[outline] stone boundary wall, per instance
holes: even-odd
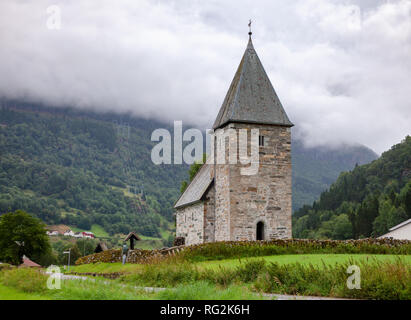
[[[367,238],[358,240],[323,240],[301,239],[279,239],[264,241],[231,241],[208,243],[186,246],[178,246],[155,250],[146,250],[138,249],[129,251],[127,263],[149,263],[156,260],[180,253],[191,255],[211,255],[217,252],[224,253],[232,253],[229,251],[241,251],[241,247],[252,248],[275,246],[278,247],[289,248],[290,253],[310,253],[310,251],[316,252],[317,249],[340,248],[347,251],[346,253],[377,253],[381,254],[390,253],[396,253],[407,254],[411,254],[411,240],[398,240],[391,238]],[[76,265],[103,262],[111,263],[116,262],[121,262],[121,249],[112,249],[80,258],[76,261]],[[356,249],[351,252],[350,249]]]
[[[147,250],[141,249],[129,250],[127,259],[127,263],[148,263],[155,259],[160,259],[174,254],[182,250],[185,246],[178,246],[174,247],[155,250]],[[75,263],[77,265],[103,262],[108,263],[121,262],[121,249],[113,249],[93,254],[83,257],[79,258]]]

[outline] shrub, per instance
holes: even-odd
[[[194,284],[199,281],[228,288],[233,285],[250,285],[258,292],[300,295],[329,296],[345,298],[376,299],[411,299],[411,269],[408,263],[399,259],[395,262],[382,262],[374,261],[370,263],[366,261],[350,261],[344,264],[324,265],[321,269],[313,265],[305,265],[297,263],[281,265],[277,263],[267,263],[263,260],[251,261],[246,262],[235,268],[199,269],[188,263],[178,264],[178,263],[154,265],[146,265],[135,274],[123,276],[122,281],[130,281],[134,284],[164,287],[174,287],[178,285]],[[347,268],[351,265],[359,265],[361,272],[361,289],[348,289],[347,284],[348,273]]]
[[[29,293],[34,292],[41,293],[47,291],[46,281],[47,283],[47,276],[41,273],[37,270],[28,268],[15,268],[13,269],[4,271],[2,281],[4,285],[13,287],[24,292],[28,292]]]
[[[236,267],[236,279],[238,279],[242,282],[248,283],[249,282],[255,281],[259,274],[264,270],[266,263],[265,261],[261,259],[261,260],[250,261],[240,265],[240,266]]]
[[[200,279],[225,287],[227,287],[235,281],[237,277],[237,273],[235,269],[227,268],[221,266],[216,270],[203,270],[200,275]]]
[[[176,237],[173,242],[173,246],[180,246],[185,245],[185,238],[183,237]]]
[[[254,284],[255,290],[266,292],[307,295],[333,296],[347,298],[374,299],[394,300],[399,299],[411,299],[411,269],[408,264],[399,260],[395,263],[389,262],[383,262],[371,264],[362,262],[358,264],[361,271],[361,289],[348,289],[346,282],[349,275],[346,271],[349,265],[355,264],[354,260],[344,264],[339,264],[318,269],[311,265],[307,266],[296,263],[297,264],[279,265],[271,262],[259,276]]]
[[[10,264],[5,263],[1,263],[0,266],[0,272],[6,270],[12,269],[14,266]]]
[[[411,269],[409,265],[398,260],[395,263],[381,262],[371,265],[361,265],[361,290],[349,290],[346,285],[342,287],[339,293],[342,296],[356,298],[382,299],[387,300],[407,300],[411,299]]]
[[[179,253],[177,255],[186,260],[195,262],[211,260],[219,260],[223,259],[273,255],[282,254],[294,254],[331,253],[346,253],[393,254],[411,254],[411,241],[403,240],[395,240],[391,238],[378,239],[368,238],[370,239],[352,240],[319,240],[297,239],[278,239],[267,241],[233,241],[209,243],[189,246]]]

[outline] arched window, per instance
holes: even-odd
[[[257,223],[256,230],[256,240],[264,240],[264,222],[261,221]]]

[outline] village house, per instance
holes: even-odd
[[[59,234],[59,232],[55,230],[53,231],[46,231],[46,234],[50,236],[58,236]]]
[[[61,232],[57,230],[52,230],[46,231],[46,234],[50,236],[57,236],[61,234],[68,237],[83,238],[87,238],[94,239],[95,237],[94,233],[85,231],[76,233],[71,230],[72,229],[65,228],[64,232]]]
[[[75,233],[71,230],[67,231],[64,233],[64,236],[67,236],[74,237]]]
[[[411,219],[409,219],[389,229],[389,232],[379,237],[380,238],[391,238],[399,240],[411,240]]]
[[[174,206],[176,210],[176,237],[184,238],[186,245],[215,241],[266,240],[276,238],[291,238],[291,176],[292,172],[291,163],[291,123],[261,63],[253,46],[250,31],[248,44],[239,66],[215,121],[211,135],[214,142],[213,158],[226,157],[234,149],[239,155],[242,147],[237,141],[236,136],[242,130],[247,130],[247,142],[250,143],[252,129],[258,129],[258,173],[250,175],[242,174],[243,165],[239,163],[220,163],[214,160],[203,165]],[[224,136],[223,150],[216,147],[221,142],[216,139]],[[235,132],[235,137],[227,133]],[[248,145],[246,152],[251,152]],[[221,156],[218,152],[225,152]]]
[[[60,224],[62,225],[52,225],[47,227],[46,235],[53,236],[64,235],[68,232],[71,232],[70,227]]]
[[[94,239],[95,237],[94,233],[90,232],[83,232],[81,233],[83,238],[90,238]]]

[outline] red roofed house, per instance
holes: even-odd
[[[91,232],[82,232],[83,237],[86,238],[95,238],[95,235]]]

